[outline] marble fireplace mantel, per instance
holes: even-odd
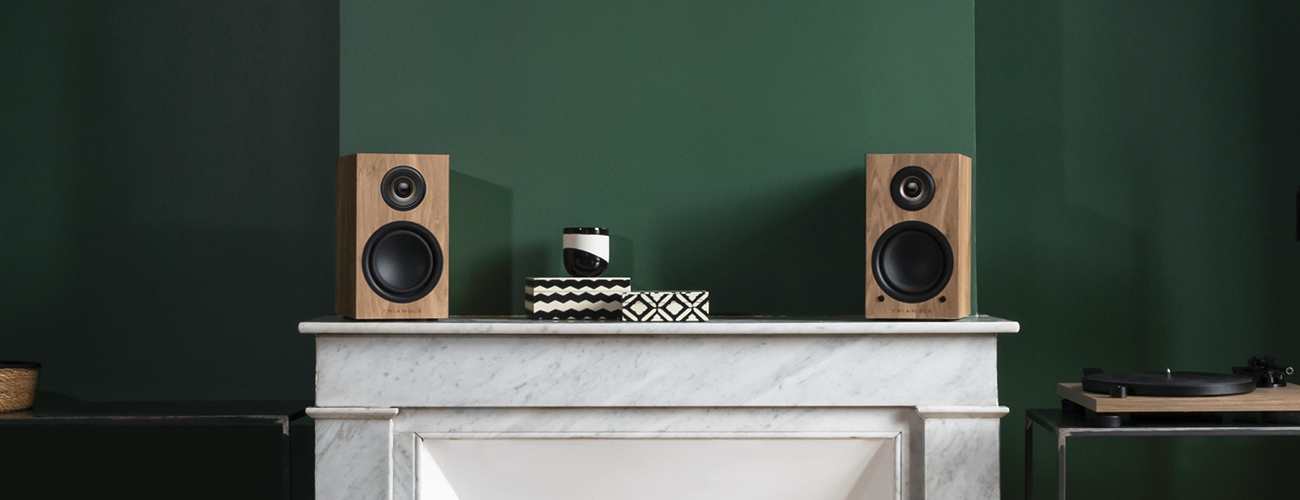
[[[591,498],[744,498],[751,499],[998,498],[998,419],[1008,411],[997,400],[996,335],[1020,330],[1017,322],[982,316],[947,322],[764,318],[718,319],[704,323],[544,322],[518,318],[457,318],[435,321],[350,321],[331,316],[299,324],[299,331],[317,336],[316,406],[307,412],[316,419],[316,498],[464,500]]]

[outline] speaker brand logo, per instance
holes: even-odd
[[[906,308],[897,307],[889,310],[892,312],[898,313],[917,314],[925,314],[930,312],[932,310],[929,308]]]
[[[417,314],[422,311],[418,308],[385,308],[384,313],[403,314]]]

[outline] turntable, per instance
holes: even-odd
[[[1120,425],[1120,414],[1191,412],[1300,412],[1300,386],[1286,384],[1285,376],[1293,373],[1293,368],[1277,366],[1270,358],[1257,356],[1248,360],[1248,366],[1234,368],[1234,374],[1171,371],[1152,372],[1107,373],[1097,369],[1085,369],[1081,383],[1062,383],[1057,385],[1057,395],[1062,398],[1062,409],[1067,412],[1088,411],[1089,418],[1098,427],[1112,427]]]
[[[1235,367],[1232,374],[1171,371],[1124,373],[1108,373],[1094,369],[1087,369],[1081,382],[1057,384],[1057,393],[1062,399],[1061,409],[1026,409],[1025,436],[1025,499],[1033,498],[1033,429],[1036,424],[1056,435],[1058,500],[1066,499],[1067,443],[1070,439],[1103,436],[1300,436],[1300,386],[1286,384],[1285,377],[1293,373],[1293,368],[1276,365],[1270,358],[1257,356],[1250,359],[1245,367]]]

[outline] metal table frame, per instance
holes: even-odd
[[[1025,500],[1032,499],[1033,473],[1033,427],[1036,423],[1057,436],[1058,500],[1066,500],[1067,439],[1071,437],[1120,436],[1255,436],[1300,435],[1300,423],[1293,418],[1284,423],[1275,423],[1249,420],[1250,417],[1258,417],[1259,413],[1227,414],[1203,414],[1182,420],[1159,420],[1148,422],[1127,422],[1118,427],[1096,427],[1084,412],[1065,412],[1061,410],[1033,409],[1026,411],[1025,438]]]
[[[77,402],[44,407],[39,401],[35,409],[0,414],[0,426],[11,425],[244,425],[280,425],[282,432],[282,492],[284,500],[292,500],[292,457],[290,424],[305,415],[305,408],[312,405],[311,401],[203,402],[113,402],[93,403]]]

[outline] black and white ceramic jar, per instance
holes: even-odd
[[[572,227],[563,229],[563,258],[566,271],[573,277],[597,277],[604,273],[608,266],[609,260],[609,234],[607,228],[591,227]]]

